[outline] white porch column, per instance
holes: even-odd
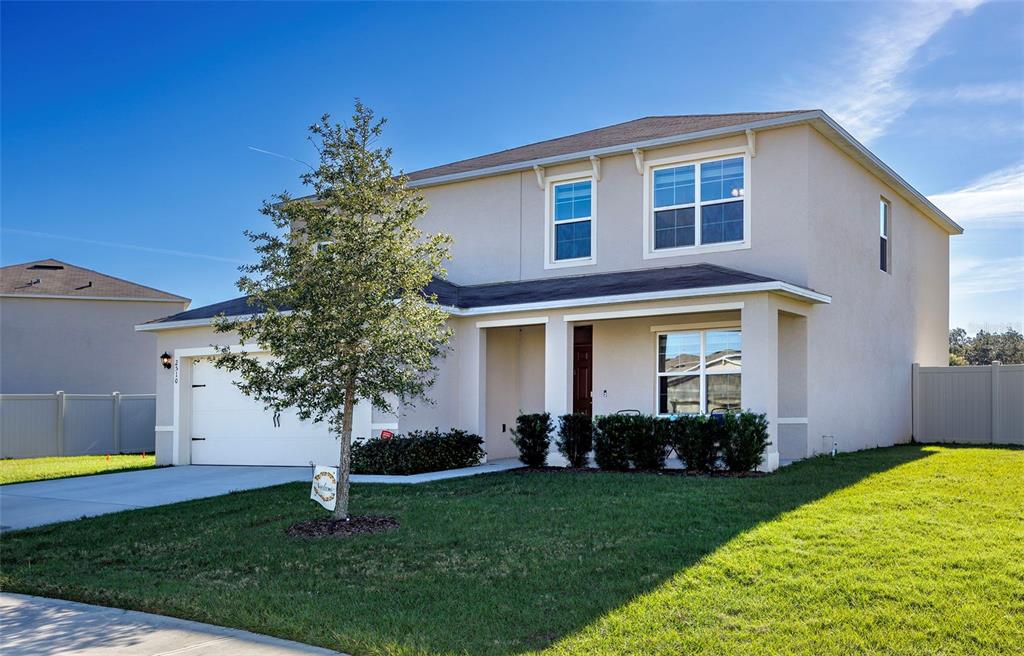
[[[571,335],[572,325],[560,315],[550,317],[545,329],[545,386],[544,390],[545,404],[545,411],[551,414],[552,423],[557,431],[558,416],[571,412],[571,365],[572,342]],[[568,463],[558,453],[555,443],[556,436],[553,432],[548,461],[549,465],[564,465]]]
[[[765,454],[760,470],[773,471],[779,467],[778,439],[779,433],[777,424],[778,416],[779,334],[779,319],[778,306],[770,297],[762,296],[745,301],[741,312],[742,354],[741,402],[743,409],[766,414],[769,425],[769,437],[771,442]]]
[[[471,321],[460,321],[456,331],[456,348],[459,355],[459,377],[458,424],[459,428],[486,438],[486,330],[479,328]]]

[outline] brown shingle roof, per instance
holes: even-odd
[[[48,259],[13,265],[0,268],[0,293],[30,296],[57,296],[114,298],[127,300],[138,299],[187,302],[189,299],[53,259]]]
[[[748,113],[660,116],[647,117],[472,158],[416,171],[408,174],[409,179],[413,181],[480,170],[497,166],[508,165],[648,140],[700,132],[804,113],[808,110]]]

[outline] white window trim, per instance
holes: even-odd
[[[643,198],[643,259],[651,259],[686,255],[747,249],[751,248],[751,214],[752,188],[750,170],[751,153],[745,146],[644,161]],[[704,245],[700,245],[700,164],[734,157],[742,156],[744,164],[744,191],[743,240]],[[658,169],[670,168],[692,164],[695,168],[695,203],[685,204],[678,207],[694,207],[695,235],[695,245],[663,249],[654,249],[654,224],[653,187],[654,171]],[[730,198],[718,201],[708,201],[708,205],[723,202],[731,202]]]
[[[545,269],[551,269],[595,265],[597,261],[597,182],[592,172],[586,173],[571,173],[545,177]],[[590,257],[564,260],[555,260],[555,225],[553,209],[553,191],[555,186],[572,182],[581,182],[588,180],[591,184],[591,203],[590,228],[591,252]],[[568,223],[589,219],[576,219],[559,222]]]
[[[659,405],[660,385],[660,378],[694,374],[681,374],[673,372],[660,372],[658,367],[659,343],[661,336],[675,333],[699,333],[700,337],[699,397],[700,401],[700,414],[707,414],[706,381],[708,375],[714,376],[718,375],[739,374],[742,382],[743,368],[742,363],[739,371],[721,372],[708,374],[706,370],[706,336],[708,332],[727,330],[742,330],[739,325],[732,323],[728,325],[697,329],[689,327],[684,327],[677,330],[663,330],[654,333],[654,365],[655,373],[654,382],[653,415],[660,417],[670,417],[675,415],[668,413],[661,413]]]
[[[879,213],[883,205],[886,209],[886,220],[884,224],[885,231],[883,235],[881,216],[879,216],[879,237],[885,240],[886,252],[886,266],[884,269],[880,267],[880,271],[888,274],[892,274],[892,249],[893,215],[892,203],[885,196],[880,196],[879,201]],[[876,256],[880,255],[876,251]]]

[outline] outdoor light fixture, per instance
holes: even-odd
[[[172,367],[173,357],[169,353],[165,352],[160,356],[160,360],[164,367],[164,368],[169,369]]]

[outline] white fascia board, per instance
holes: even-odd
[[[820,133],[869,169],[884,181],[892,185],[905,199],[951,235],[963,234],[964,229],[875,155],[824,112],[818,111],[817,120],[811,123]]]
[[[212,318],[201,318],[197,319],[174,321],[170,321],[142,324],[134,326],[134,330],[140,332],[158,331],[160,330],[207,326],[212,324]],[[258,315],[235,315],[225,317],[226,319],[234,321],[250,319]]]
[[[420,188],[548,166],[598,157],[626,154],[639,150],[649,149],[744,133],[748,139],[759,130],[802,124],[810,124],[845,151],[870,169],[881,178],[894,186],[908,201],[951,234],[962,234],[963,228],[959,225],[871,152],[824,112],[818,109],[788,116],[752,122],[697,132],[658,138],[490,167],[408,182],[410,188]]]
[[[831,296],[783,282],[770,281],[761,283],[753,283],[679,290],[669,290],[563,300],[461,309],[456,310],[455,316],[471,316],[532,310],[547,310],[587,306],[686,298],[698,298],[712,296],[767,292],[778,293],[812,303],[831,303]]]
[[[808,303],[831,303],[831,296],[788,283],[777,281],[763,282],[677,290],[669,290],[538,302],[479,307],[466,309],[440,305],[450,316],[466,317],[535,310],[553,310],[566,308],[688,298],[757,293],[776,293]],[[157,331],[209,325],[213,319],[194,319],[141,325],[134,327],[138,331]],[[491,322],[487,327],[495,327],[499,325],[523,325],[523,319],[506,322]],[[253,315],[226,317],[232,321],[249,318]],[[537,324],[540,318],[533,318]]]
[[[90,296],[47,294],[24,294],[18,293],[7,292],[0,293],[0,297],[5,297],[27,299],[54,300],[77,300],[100,301],[139,302],[170,303],[178,304],[188,303],[188,299],[182,298],[178,299],[148,298]]]
[[[641,150],[679,144],[735,134],[744,134],[748,130],[764,129],[809,121],[818,117],[822,112],[813,111],[784,117],[774,118],[700,131],[616,145],[536,159],[517,162],[463,172],[410,181],[407,186],[414,188],[428,187],[453,182],[531,169],[581,160],[587,160],[591,157],[600,157],[630,153],[635,149]]]

